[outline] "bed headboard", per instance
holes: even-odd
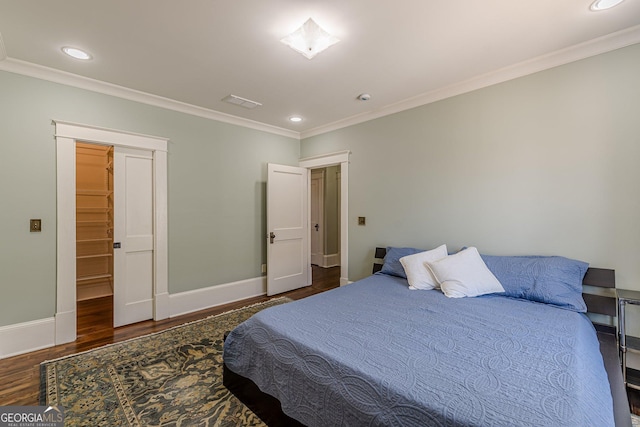
[[[595,326],[596,330],[615,335],[616,333],[615,319],[617,315],[617,304],[615,292],[615,271],[611,269],[589,268],[587,271],[583,280],[583,298],[587,306],[588,313],[599,315],[590,317]],[[382,247],[375,247],[375,259],[372,274],[381,271],[383,260],[386,254],[386,248]]]

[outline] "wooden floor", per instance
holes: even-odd
[[[87,301],[78,303],[78,337],[75,342],[61,345],[10,358],[0,360],[0,406],[16,405],[21,406],[39,405],[39,366],[41,362],[84,351],[155,332],[184,323],[200,319],[258,302],[266,301],[272,297],[260,296],[177,317],[156,322],[151,320],[113,329],[113,302],[111,297]],[[313,266],[313,284],[307,287],[279,295],[295,299],[299,299],[334,288],[339,286],[340,267],[335,267],[326,269]]]
[[[631,410],[632,413],[640,416],[640,391],[635,389],[627,388],[627,393]]]

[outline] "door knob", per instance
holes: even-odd
[[[274,242],[274,240],[276,236],[274,232],[270,232],[269,239],[270,237],[270,243],[273,244]]]

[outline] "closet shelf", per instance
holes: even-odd
[[[109,207],[76,207],[76,212],[79,213],[104,213],[109,212],[113,209]]]
[[[112,278],[112,274],[101,274],[103,275],[98,275],[81,277],[77,277],[76,280],[78,282],[83,282],[95,280],[108,279]]]
[[[112,257],[113,255],[109,253],[105,254],[99,254],[87,255],[77,256],[76,259],[88,259],[95,258]]]
[[[114,202],[113,179],[113,151],[112,147],[81,143],[76,143],[76,178],[76,255],[76,300],[85,300],[113,294],[114,271],[113,266],[114,256],[113,252]]]
[[[97,225],[110,224],[110,221],[108,220],[97,220],[95,221],[76,221],[76,225],[79,226],[88,226]]]
[[[76,191],[76,195],[97,196],[110,196],[113,192],[114,191],[108,190],[85,190],[77,189]]]
[[[113,238],[96,238],[94,239],[87,239],[77,240],[76,243],[91,243],[104,242],[108,242],[113,240]]]

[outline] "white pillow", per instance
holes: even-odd
[[[439,260],[427,263],[427,265],[439,283],[442,290],[446,296],[452,298],[471,297],[493,293],[504,292],[504,289],[498,280],[488,268],[482,259],[476,247],[470,247],[455,254]]]
[[[426,290],[434,289],[439,286],[434,276],[424,263],[434,261],[444,258],[448,255],[446,245],[444,244],[435,249],[415,254],[402,257],[399,259],[404,269],[409,284],[409,288],[413,290],[419,289]]]

